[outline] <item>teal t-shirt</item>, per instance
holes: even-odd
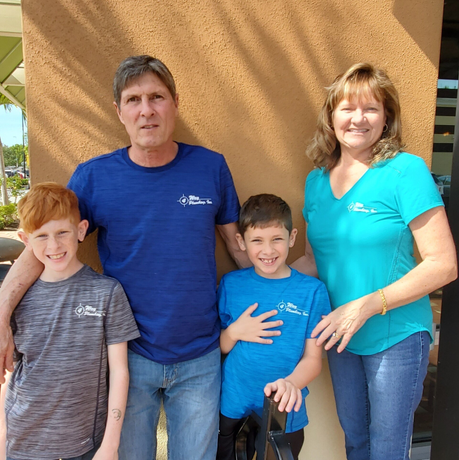
[[[412,220],[428,210],[443,205],[439,192],[423,159],[407,153],[400,153],[394,158],[380,163],[369,169],[351,189],[340,199],[335,198],[330,185],[329,174],[325,169],[315,169],[306,177],[304,217],[308,224],[307,233],[315,258],[320,279],[324,282],[329,292],[333,309],[395,282],[416,266],[413,248],[413,238],[409,225]],[[429,299],[426,295],[417,301],[389,311],[384,315],[375,315],[354,335],[346,348],[351,352],[364,355],[372,354],[385,350],[416,332],[427,330],[432,335],[432,316]]]

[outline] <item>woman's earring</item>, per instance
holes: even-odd
[[[387,132],[388,130],[388,124],[386,123],[384,127],[383,132]]]

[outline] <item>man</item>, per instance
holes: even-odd
[[[104,273],[119,280],[126,291],[142,336],[129,344],[130,389],[120,448],[120,460],[148,460],[156,456],[156,428],[162,399],[168,422],[170,460],[189,459],[214,460],[216,453],[220,383],[219,323],[216,306],[215,225],[222,236],[230,253],[240,266],[248,266],[248,261],[238,247],[236,239],[239,204],[229,170],[223,157],[206,149],[174,142],[173,135],[178,109],[178,97],[172,75],[162,62],[149,56],[132,56],[120,63],[114,79],[115,109],[130,138],[131,146],[95,158],[78,166],[68,185],[78,195],[82,217],[90,222],[89,232],[98,228],[98,247]],[[42,269],[41,264],[24,254],[17,262],[4,284],[0,301],[0,362],[10,369],[11,337],[8,320],[17,302]]]

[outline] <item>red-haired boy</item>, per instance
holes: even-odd
[[[127,341],[140,336],[125,294],[119,282],[111,278],[98,274],[77,259],[78,242],[84,239],[88,225],[87,220],[80,220],[77,197],[72,191],[56,183],[49,182],[35,185],[18,204],[22,230],[19,234],[26,246],[44,265],[43,273],[27,292],[13,314],[12,320],[17,362],[8,385],[5,404],[7,431],[7,460],[36,460],[77,459],[116,460],[128,389]]]

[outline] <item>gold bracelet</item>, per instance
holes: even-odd
[[[387,302],[384,293],[382,289],[378,289],[379,294],[381,298],[382,304],[382,310],[380,314],[383,315],[385,315],[387,311]]]

